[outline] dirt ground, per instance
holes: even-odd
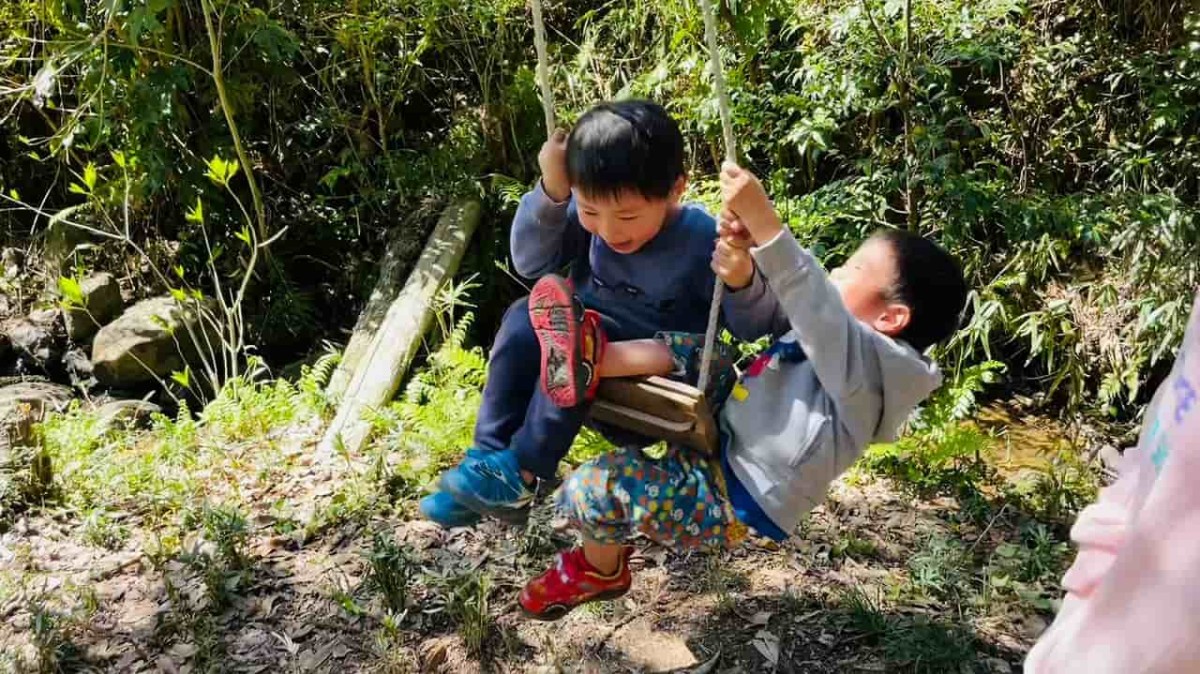
[[[385,515],[341,524],[309,536],[280,527],[269,505],[282,499],[317,511],[337,497],[344,466],[312,464],[309,439],[290,450],[286,474],[266,491],[246,495],[253,506],[244,559],[233,580],[216,575],[231,590],[218,602],[212,576],[192,563],[213,542],[185,534],[177,556],[155,554],[164,547],[149,521],[128,522],[133,534],[115,551],[81,542],[80,521],[48,513],[22,520],[0,539],[0,641],[11,662],[40,663],[50,671],[186,672],[748,672],[1019,671],[1021,658],[1046,623],[1049,609],[987,591],[987,583],[951,583],[947,592],[914,591],[912,556],[932,539],[955,541],[968,556],[1005,536],[1004,527],[961,522],[954,499],[917,500],[888,480],[856,472],[839,483],[796,535],[781,546],[758,540],[724,556],[678,555],[645,543],[635,557],[635,588],[622,600],[581,608],[555,624],[532,622],[515,609],[520,584],[548,566],[555,549],[570,544],[570,535],[554,531],[547,506],[541,506],[526,532],[487,522],[476,529],[447,531],[414,518],[411,500],[395,502]],[[404,610],[388,612],[370,580],[373,535],[387,531],[406,553]],[[463,596],[463,579],[478,581]]]

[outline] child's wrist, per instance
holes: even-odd
[[[777,214],[772,207],[765,213],[750,220],[743,219],[743,222],[749,231],[756,246],[762,246],[774,240],[783,230],[783,224]]]
[[[571,192],[569,182],[562,181],[554,178],[543,175],[541,182],[542,191],[548,198],[557,203],[562,203],[568,200]]]
[[[745,289],[752,285],[754,277],[753,268],[749,273],[743,276],[740,275],[736,277],[730,276],[721,279],[728,290],[732,292],[737,292]]]

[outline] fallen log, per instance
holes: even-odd
[[[482,207],[478,200],[472,198],[455,202],[443,212],[421,256],[369,342],[347,383],[336,415],[318,447],[318,456],[328,456],[339,450],[354,456],[360,452],[368,440],[370,425],[363,415],[389,402],[396,392],[419,348],[424,334],[433,320],[435,294],[445,282],[452,278],[481,219]],[[386,273],[382,273],[380,281],[387,282]]]
[[[405,278],[405,267],[402,263],[407,254],[411,256],[414,245],[402,235],[394,235],[387,244],[374,288],[354,327],[350,339],[342,353],[340,360],[326,387],[326,392],[334,402],[340,403],[346,392],[354,375],[360,368],[364,357],[383,324],[389,308],[398,295]]]

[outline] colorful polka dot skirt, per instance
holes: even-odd
[[[602,543],[623,543],[639,533],[665,546],[682,549],[719,549],[735,546],[745,538],[748,529],[736,518],[725,494],[719,459],[707,457],[687,448],[669,446],[661,458],[652,458],[640,449],[629,448],[604,455],[579,467],[560,488],[557,505],[573,527],[588,539]]]

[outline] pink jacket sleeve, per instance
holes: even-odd
[[[1200,305],[1198,301],[1174,369],[1155,395],[1148,409],[1137,448],[1126,453],[1118,482],[1101,492],[1097,502],[1082,511],[1071,533],[1080,553],[1062,581],[1067,594],[1057,618],[1028,655],[1025,671],[1032,674],[1200,673],[1200,378]]]

